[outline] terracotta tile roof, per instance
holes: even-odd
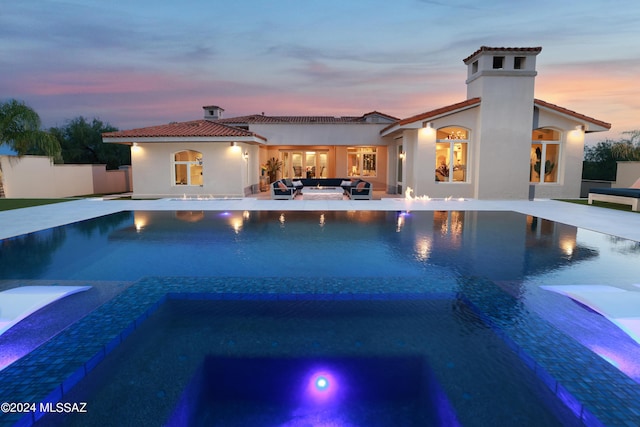
[[[481,100],[480,98],[476,97],[454,104],[409,117],[398,121],[381,130],[381,134],[394,126],[400,126],[437,117],[441,115],[476,106],[480,104]]]
[[[457,111],[463,109],[473,107],[480,104],[481,100],[480,98],[473,98],[468,100],[423,113],[401,120],[382,129],[380,133],[383,133],[393,127],[405,125],[416,122],[431,119],[444,114]],[[534,99],[534,105],[541,107],[545,107],[550,109],[602,127],[607,129],[611,129],[611,124],[576,112],[538,99]]]
[[[161,125],[122,131],[110,132],[102,134],[103,138],[120,138],[127,139],[132,138],[155,137],[257,137],[261,139],[266,139],[252,132],[223,124],[218,121],[196,120],[197,121],[178,122]]]
[[[269,116],[258,114],[236,117],[219,119],[214,122],[231,125],[248,124],[331,124],[354,123],[364,123],[368,115],[376,114],[394,120],[398,120],[396,117],[375,111],[359,116],[273,116]]]
[[[400,120],[399,118],[392,116],[375,110],[364,114],[361,118],[362,119],[366,118],[368,116],[373,115],[377,115],[382,116],[391,120],[396,121]]]
[[[529,53],[533,53],[538,54],[542,49],[542,47],[521,47],[517,48],[513,47],[494,47],[482,46],[477,50],[462,61],[466,64],[470,60],[477,55],[482,52],[514,52]]]
[[[576,118],[582,120],[589,122],[607,129],[611,129],[611,124],[576,112],[559,106],[539,99],[534,99],[534,105],[541,107],[545,107],[556,111]]]
[[[326,116],[267,116],[259,114],[243,116],[238,117],[218,119],[216,123],[235,124],[295,124],[328,123],[341,123],[353,121],[353,118]]]

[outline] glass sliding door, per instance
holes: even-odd
[[[327,178],[328,176],[328,153],[326,152],[319,152],[318,155],[318,165],[320,169],[319,170],[318,177],[321,178]]]
[[[310,152],[305,152],[305,162],[306,178],[316,178],[316,152],[308,151]]]
[[[374,147],[351,147],[347,149],[347,175],[350,176],[373,177],[377,176],[377,149]]]
[[[329,154],[328,150],[320,151],[321,150],[311,151],[289,150],[281,150],[281,158],[283,162],[283,177],[288,178],[327,178],[328,174]]]

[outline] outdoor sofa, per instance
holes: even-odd
[[[640,178],[629,188],[594,188],[589,190],[588,200],[588,204],[592,204],[594,201],[598,201],[621,204],[630,205],[633,211],[639,211],[640,201]]]

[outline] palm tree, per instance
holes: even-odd
[[[266,171],[269,177],[270,183],[274,182],[277,178],[277,174],[281,169],[283,164],[281,160],[274,158],[276,157],[271,157],[266,163]]]
[[[0,104],[0,146],[5,144],[19,155],[30,154],[43,154],[48,156],[57,161],[61,160],[61,148],[56,138],[52,135],[44,131],[40,130],[41,123],[40,118],[36,112],[25,104],[14,99],[11,99]],[[2,176],[2,171],[0,165],[0,198],[5,197]]]

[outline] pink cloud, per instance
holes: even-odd
[[[54,96],[76,94],[138,93],[162,90],[166,88],[171,79],[163,75],[158,75],[119,71],[115,72],[97,71],[89,72],[62,72],[49,74],[44,77],[35,75],[27,78],[21,82],[23,92],[33,95],[46,96]]]
[[[616,138],[618,133],[628,130],[640,129],[640,89],[637,85],[637,74],[633,72],[634,64],[609,64],[605,66],[601,63],[564,66],[556,66],[539,74],[536,83],[536,96],[546,101],[554,103],[581,113],[612,124],[612,132],[605,134],[597,134],[592,136],[601,140],[607,137]]]
[[[47,125],[57,125],[76,116],[98,117],[123,130],[175,121],[194,120],[202,117],[201,106],[215,104],[225,109],[225,116],[230,117],[264,112],[269,115],[359,115],[374,110],[402,118],[462,101],[467,97],[464,70],[458,73],[438,72],[425,75],[419,70],[396,70],[390,68],[380,72],[360,75],[344,70],[332,86],[328,80],[321,85],[302,85],[278,86],[272,81],[230,81],[211,78],[207,75],[197,76],[150,73],[134,70],[50,73],[43,78],[28,75],[15,82],[12,89],[19,93],[28,93],[28,97]],[[640,128],[637,117],[640,110],[640,90],[635,87],[635,75],[628,68],[575,65],[557,65],[540,71],[536,81],[536,97],[613,124],[613,133]],[[315,64],[316,72],[327,72],[326,67]],[[590,138],[604,139],[605,134],[594,134]]]

